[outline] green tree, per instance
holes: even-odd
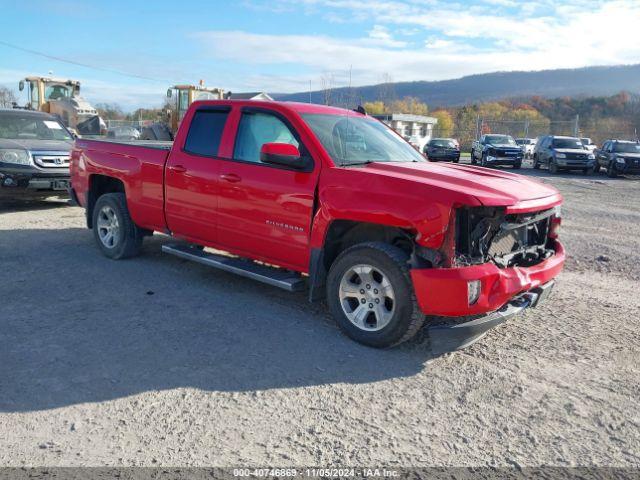
[[[436,136],[441,137],[451,137],[454,128],[454,124],[452,116],[448,111],[444,110],[437,110],[429,114],[437,119],[437,123],[435,127]]]

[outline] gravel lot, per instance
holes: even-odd
[[[309,305],[303,294],[292,294],[162,254],[159,247],[170,239],[158,235],[146,241],[143,257],[114,263],[101,255],[84,223],[82,210],[57,201],[0,205],[0,466],[159,465],[175,466],[356,465],[422,466],[431,465],[565,465],[640,466],[640,248],[640,181],[573,174],[555,177],[528,169],[522,173],[540,176],[557,186],[566,197],[562,235],[570,256],[554,295],[541,307],[503,325],[468,350],[434,358],[425,339],[386,352],[361,347],[340,334],[322,304]]]

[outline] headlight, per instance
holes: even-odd
[[[589,154],[588,157],[589,160],[593,160],[595,159],[595,155],[593,154]]]
[[[616,157],[616,162],[619,163],[624,164],[626,163],[624,158],[622,157]]]
[[[566,158],[566,154],[562,153],[556,153],[555,156],[557,158],[562,159]]]
[[[0,161],[6,163],[24,165],[30,165],[30,157],[28,152],[24,150],[12,149],[0,149]]]

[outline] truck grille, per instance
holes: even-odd
[[[569,160],[587,160],[589,154],[585,153],[574,153],[568,152],[570,153],[566,153],[566,158]]]
[[[36,165],[43,168],[69,168],[70,158],[69,154],[65,152],[60,154],[51,154],[33,153],[33,159]]]

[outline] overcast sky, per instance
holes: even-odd
[[[141,106],[159,106],[168,87],[175,83],[196,83],[202,78],[207,85],[238,91],[293,92],[321,88],[321,78],[332,76],[335,86],[348,86],[350,70],[352,86],[380,83],[388,75],[395,81],[451,79],[474,73],[640,63],[640,0],[597,1],[593,0],[548,1],[484,0],[457,1],[429,0],[363,0],[171,1],[119,1],[31,0],[27,2],[0,0],[2,23],[0,34],[0,84],[16,90],[18,81],[26,75],[38,74],[80,79],[84,96],[93,103],[116,102],[128,110]]]

